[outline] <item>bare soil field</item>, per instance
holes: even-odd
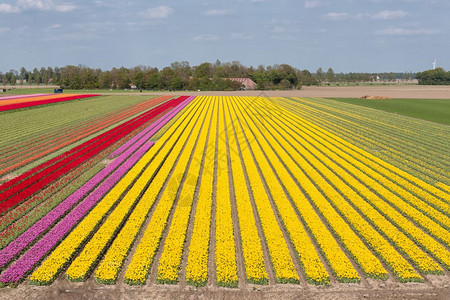
[[[390,280],[386,282],[375,280],[369,280],[364,284],[338,283],[328,287],[322,287],[309,284],[304,285],[282,284],[265,286],[246,284],[238,289],[228,288],[221,288],[210,285],[200,288],[188,286],[153,284],[148,284],[144,286],[131,286],[120,282],[115,285],[101,285],[95,282],[92,278],[83,283],[71,283],[64,278],[60,278],[50,286],[37,286],[22,284],[16,288],[6,288],[0,289],[0,300],[19,299],[56,299],[60,300],[73,299],[106,299],[219,299],[325,299],[329,300],[342,299],[350,300],[357,299],[431,299],[445,300],[450,298],[450,287],[447,277],[428,275],[425,283],[397,283]]]
[[[450,99],[450,86],[431,86],[409,85],[393,85],[389,86],[357,86],[343,87],[305,86],[300,90],[270,91],[258,91],[254,90],[240,91],[200,91],[194,92],[190,91],[166,92],[174,95],[205,95],[216,96],[220,95],[227,96],[258,96],[281,97],[304,97],[347,98],[360,98],[364,96],[377,96],[393,98],[431,99]],[[146,92],[140,93],[137,91],[129,94],[164,94],[165,92],[158,91],[154,92]]]

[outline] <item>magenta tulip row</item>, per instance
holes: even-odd
[[[56,207],[44,217],[36,223],[20,236],[6,247],[0,251],[0,268],[6,266],[11,260],[22,252],[40,236],[46,231],[84,197],[96,186],[101,182],[101,184],[62,220],[53,228],[21,257],[10,266],[0,277],[0,282],[5,283],[14,283],[20,281],[45,255],[49,251],[71,230],[120,179],[145,153],[153,144],[153,142],[147,142],[149,138],[166,124],[172,118],[191,101],[195,97],[189,97],[175,108],[167,115],[149,126],[140,133],[137,138],[133,138],[133,143],[127,143],[128,147],[124,147],[119,157],[101,171],[74,193]],[[108,179],[103,180],[121,164],[122,164]],[[130,157],[133,152],[135,153]]]

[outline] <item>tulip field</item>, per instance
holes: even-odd
[[[69,101],[55,106],[39,106],[0,115],[0,121],[7,117],[26,118],[32,111],[45,113],[63,109],[68,104],[79,110],[80,117],[70,115],[65,123],[57,117],[42,119],[33,126],[27,124],[0,135],[0,286],[50,285],[57,281],[82,282],[93,280],[99,285],[173,285],[223,288],[241,288],[247,286],[333,286],[342,284],[363,285],[369,282],[428,283],[431,276],[448,280],[450,269],[450,181],[448,170],[449,152],[450,126],[399,116],[390,118],[389,114],[323,99],[216,96],[165,96],[135,100],[121,107],[119,96],[97,96],[77,103]],[[20,103],[37,103],[42,95],[22,99]],[[89,107],[94,108],[105,100],[104,110],[89,112]]]
[[[0,112],[5,111],[14,110],[22,108],[26,108],[48,104],[67,101],[74,100],[82,99],[96,96],[100,96],[96,94],[86,94],[82,95],[74,94],[34,94],[32,95],[22,95],[12,96],[0,97]]]

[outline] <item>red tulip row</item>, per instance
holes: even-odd
[[[44,100],[26,102],[22,103],[18,103],[1,106],[0,107],[0,112],[3,111],[7,111],[16,109],[23,108],[31,107],[41,105],[53,103],[80,99],[92,97],[96,96],[100,96],[97,94],[85,94],[81,95],[78,95],[63,97]]]
[[[185,99],[181,97],[169,101],[137,117],[122,124],[59,156],[11,180],[0,186],[0,199],[4,199],[0,206],[0,214],[14,207],[67,172],[101,151],[132,131],[137,127],[181,102]]]
[[[171,96],[165,96],[153,99],[144,102],[130,110],[123,111],[118,114],[116,113],[101,119],[86,124],[81,128],[69,129],[68,133],[66,129],[65,135],[61,136],[62,132],[57,132],[52,135],[43,135],[25,144],[20,145],[16,145],[14,149],[2,151],[0,162],[0,176],[23,166],[29,163],[77,141],[114,124],[152,107],[164,101],[168,100]]]

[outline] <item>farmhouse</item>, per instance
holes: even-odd
[[[248,78],[223,78],[225,79],[241,83],[247,90],[252,90],[256,89],[257,85],[252,79]]]

